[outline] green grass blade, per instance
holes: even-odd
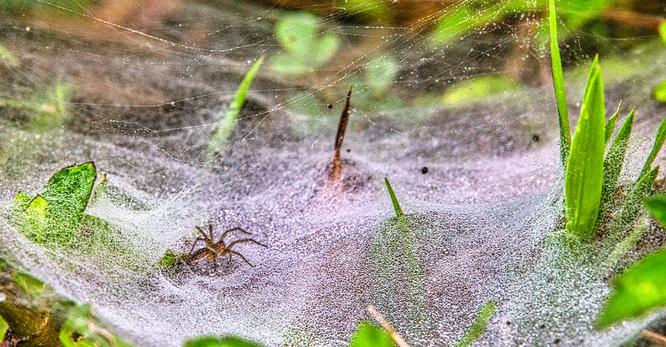
[[[643,167],[639,176],[639,180],[651,170],[651,167],[656,157],[660,151],[663,146],[666,139],[666,118],[662,120],[662,121],[658,130],[650,153]]]
[[[615,112],[613,114],[608,120],[605,127],[605,142],[608,143],[615,129],[619,115],[621,105],[621,101],[617,107]]]
[[[614,289],[604,306],[595,324],[599,328],[605,328],[623,320],[639,317],[652,310],[666,305],[666,250],[662,250],[646,257],[630,267],[614,280]]]
[[[566,227],[567,231],[583,240],[588,240],[595,234],[595,228],[600,206],[603,177],[603,172],[605,145],[605,118],[603,84],[600,66],[596,57],[590,70],[579,118],[572,143],[570,156],[567,163],[565,181],[565,197]]]
[[[666,228],[666,194],[659,194],[649,198],[644,201],[644,205],[646,208],[654,218],[656,220],[664,227]]]
[[[549,0],[549,22],[550,44],[550,51],[552,72],[553,84],[556,98],[556,102],[559,119],[560,135],[560,154],[563,167],[566,167],[567,162],[571,145],[571,136],[565,88],[564,87],[564,80],[561,59],[558,43],[557,32],[557,18],[554,0]]]
[[[607,203],[610,201],[616,188],[624,162],[633,124],[635,108],[630,111],[622,125],[609,149],[604,162],[604,176],[602,188],[601,210],[604,211]],[[606,134],[608,134],[608,128],[606,128]]]
[[[386,177],[385,179],[385,183],[388,191],[395,211],[398,218],[404,218],[404,214],[396,196],[388,179]]]
[[[626,197],[624,201],[618,216],[612,224],[610,229],[609,242],[613,242],[620,239],[628,228],[631,227],[638,216],[641,208],[641,203],[645,198],[649,196],[652,190],[654,182],[659,172],[659,168],[655,167],[647,174],[642,177],[632,188]]]
[[[497,308],[497,304],[493,301],[487,301],[484,305],[470,328],[466,332],[464,336],[456,343],[455,347],[466,347],[470,346],[483,336],[486,330],[488,324],[490,320],[495,312]]]
[[[245,103],[246,98],[253,81],[259,70],[265,58],[262,56],[254,63],[245,75],[238,87],[232,99],[224,118],[220,122],[213,132],[209,140],[207,153],[209,162],[214,157],[216,153],[220,151],[232,134],[236,124],[238,115],[239,115]]]

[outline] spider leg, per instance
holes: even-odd
[[[240,239],[232,242],[227,246],[226,247],[227,249],[231,249],[234,245],[242,243],[253,243],[263,247],[267,248],[269,247],[253,239]]]
[[[193,243],[191,248],[188,254],[189,255],[191,255],[194,250],[195,247],[199,241],[203,241],[205,240],[200,237],[197,237]]]
[[[208,237],[203,230],[199,227],[195,227],[196,230],[202,235],[204,239],[208,239]]]
[[[213,228],[212,224],[209,224],[208,227],[210,238],[211,242],[213,242],[213,237],[214,239],[213,232]]]
[[[249,235],[251,235],[251,233],[242,228],[238,227],[234,227],[223,232],[223,233],[220,238],[220,241],[223,241],[228,235],[230,233],[234,231],[239,231],[242,233]]]
[[[242,259],[249,265],[252,267],[254,267],[243,255],[235,251],[226,249],[229,254],[234,254],[238,256]]]

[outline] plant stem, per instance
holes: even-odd
[[[350,88],[347,94],[345,104],[341,114],[337,132],[334,145],[334,157],[332,161],[331,168],[329,175],[331,180],[336,180],[340,178],[341,174],[342,167],[341,154],[341,147],[342,147],[346,131],[348,124],[350,113],[350,100],[352,92],[352,88]]]

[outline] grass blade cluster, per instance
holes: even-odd
[[[207,152],[207,163],[209,163],[214,157],[224,146],[233,132],[239,115],[245,103],[246,98],[253,81],[259,70],[265,58],[262,56],[254,63],[245,75],[237,89],[232,99],[224,118],[218,124],[214,130],[209,140]]]
[[[645,163],[640,172],[639,179],[648,173],[651,169],[651,167],[657,155],[660,151],[663,146],[666,139],[666,118],[662,120],[662,121],[656,135],[652,148],[648,157]]]
[[[616,110],[606,123],[605,130],[605,142],[608,143],[613,133],[617,123],[620,111],[621,105],[622,103],[620,102],[617,107]]]
[[[567,107],[566,94],[564,86],[564,80],[560,53],[558,44],[557,29],[557,18],[554,0],[549,0],[549,23],[550,45],[550,52],[552,71],[553,84],[556,98],[556,102],[559,119],[560,135],[560,154],[563,167],[566,167],[567,161],[569,154],[571,143],[571,137],[569,119]]]
[[[569,232],[583,240],[589,240],[594,234],[601,198],[605,145],[605,113],[603,83],[598,58],[596,56],[589,73],[587,83],[579,118],[566,167],[565,186],[565,207],[567,219],[566,228]]]

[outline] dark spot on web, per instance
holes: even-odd
[[[347,148],[349,149],[346,149],[346,152],[349,153],[351,152],[351,149]]]
[[[539,134],[533,134],[532,138],[533,142],[540,142],[541,138]]]
[[[334,108],[333,107],[333,105],[329,103],[328,105],[327,103],[327,108],[330,109]]]
[[[421,168],[421,173],[423,174],[427,174],[429,171],[428,167],[425,166]]]
[[[561,343],[561,339],[560,338],[556,338],[553,342],[553,344],[557,344],[556,345]]]

